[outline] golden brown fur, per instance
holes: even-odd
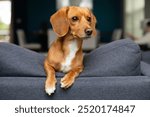
[[[47,78],[45,84],[45,88],[46,92],[50,95],[55,91],[56,80],[55,75],[55,71],[59,71],[66,72],[68,73],[61,79],[61,87],[64,88],[68,88],[74,83],[75,79],[79,74],[79,73],[83,71],[83,62],[82,43],[84,38],[88,38],[92,35],[96,35],[95,25],[96,23],[96,19],[89,9],[72,6],[70,7],[66,7],[62,8],[55,13],[55,14],[51,16],[50,21],[52,25],[54,32],[57,34],[58,38],[52,43],[47,56],[44,63],[44,67],[47,75]],[[65,60],[70,60],[71,58],[71,62],[68,67],[68,62],[64,68],[63,70],[63,64],[68,61]],[[70,52],[75,52],[75,56],[73,53]]]

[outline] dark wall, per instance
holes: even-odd
[[[94,11],[93,11],[96,16],[97,20],[97,27],[101,32],[101,41],[107,42],[111,41],[111,37],[112,31],[116,28],[122,28],[123,20],[123,0],[94,0]]]
[[[34,31],[39,30],[40,26],[42,22],[46,22],[48,25],[49,28],[50,26],[49,22],[49,18],[56,10],[56,5],[55,0],[14,0],[15,2],[15,18],[16,18],[20,17],[22,20],[22,27],[24,28],[28,35],[26,36],[29,38],[27,38],[29,42],[32,41],[38,42],[38,40],[34,38],[31,38],[30,33]],[[97,18],[97,27],[101,32],[101,41],[107,42],[111,41],[111,37],[112,31],[116,28],[122,28],[123,21],[122,16],[123,12],[122,11],[122,1],[124,0],[94,0],[94,9],[93,11]],[[16,26],[15,30],[17,28]]]
[[[26,30],[27,28],[27,11],[26,13],[27,9],[27,1],[25,0],[12,0],[12,15],[13,29],[14,29],[13,31],[14,35],[13,33],[14,36],[13,39],[14,39],[14,43],[18,44],[17,36],[16,35],[16,31],[18,28],[22,28]]]
[[[33,31],[35,31],[39,30],[41,23],[44,22],[48,24],[48,27],[50,27],[49,21],[49,17],[55,12],[55,1],[47,0],[12,0],[12,4],[13,20],[13,25],[14,31],[13,29],[14,37],[14,43],[18,44],[18,42],[16,34],[16,30],[19,28],[20,28],[24,29],[27,35],[27,41],[30,42],[38,42],[37,38],[35,38],[31,36]],[[18,23],[18,19],[21,20],[21,23]]]
[[[51,15],[55,12],[55,1],[53,0],[54,1],[48,0],[28,0],[27,5],[27,28],[28,32],[38,31],[41,27],[41,26],[43,23],[48,25],[49,28],[50,26],[49,19]],[[31,41],[38,41],[37,39],[32,37],[32,40],[28,40]],[[28,39],[30,39],[29,37]]]

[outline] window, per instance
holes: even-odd
[[[11,17],[11,3],[12,2],[8,1],[4,0],[6,1],[0,1],[0,41],[8,41],[9,39],[9,29]]]
[[[134,35],[138,37],[142,36],[143,32],[143,30],[141,28],[141,23],[143,19],[144,21],[144,8],[145,4],[144,0],[125,0],[125,27],[124,25],[125,29],[125,32],[128,32],[133,34]]]
[[[57,9],[60,9],[61,7],[68,6],[75,6],[88,7],[89,9],[93,9],[93,0],[57,0]]]

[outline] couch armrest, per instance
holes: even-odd
[[[147,76],[122,76],[118,77],[79,77],[71,88],[64,90],[60,88],[60,78],[56,78],[58,79],[56,91],[54,95],[50,96],[47,95],[44,90],[44,85],[45,77],[0,77],[0,99],[15,100],[13,99],[24,100],[75,100],[96,100],[94,99],[101,100],[105,99],[110,100],[119,100],[117,99],[126,100],[132,100],[130,99],[137,100],[149,100],[150,98],[150,78]]]
[[[149,76],[150,78],[150,64],[149,64],[145,62],[141,61],[141,71],[142,75],[147,76]]]
[[[144,51],[140,52],[142,53],[142,61],[143,61],[150,64],[150,51]]]

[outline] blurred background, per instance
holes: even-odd
[[[50,16],[60,8],[64,6],[74,5],[77,6],[86,7],[90,8],[93,12],[97,19],[97,26],[96,24],[97,32],[97,36],[92,38],[85,41],[83,45],[83,51],[90,51],[100,46],[110,42],[118,40],[124,38],[130,37],[133,35],[140,38],[144,35],[144,30],[147,22],[150,21],[150,0],[0,0],[0,42],[7,42],[16,44],[26,48],[40,52],[47,52],[48,48],[50,44],[56,37],[55,33],[52,30],[49,21]],[[144,48],[140,47],[144,50],[149,50],[149,47],[144,43]]]

